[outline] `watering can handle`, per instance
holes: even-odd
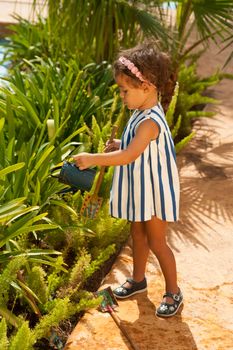
[[[93,197],[97,196],[102,182],[104,177],[105,172],[105,168],[107,167],[103,166],[100,168],[100,172],[97,180],[95,189],[93,195]],[[112,131],[111,134],[109,141],[112,142],[115,136],[118,129],[118,126],[117,125],[113,125]]]

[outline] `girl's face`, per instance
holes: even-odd
[[[116,82],[119,87],[120,91],[120,95],[122,99],[124,104],[130,109],[143,109],[141,110],[148,108],[147,106],[148,92],[147,85],[149,84],[143,83],[138,86],[134,86],[132,81],[131,83],[130,78],[126,74],[121,74],[116,77]]]

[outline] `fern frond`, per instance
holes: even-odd
[[[205,111],[188,111],[186,114],[188,118],[192,118],[205,117],[212,117],[216,114],[215,112]]]
[[[107,261],[111,255],[115,252],[115,244],[111,244],[113,245],[110,245],[102,251],[101,252],[97,258],[98,259],[93,260],[89,266],[85,269],[84,274],[85,279],[86,279],[93,275],[93,273],[101,267],[105,261]]]
[[[173,127],[171,134],[172,132],[172,138],[174,139],[177,135],[179,131],[182,119],[182,117],[180,114],[179,116],[174,127],[174,129]]]
[[[177,81],[175,87],[171,102],[170,103],[168,109],[166,113],[166,119],[169,127],[171,128],[173,124],[174,120],[174,114],[177,100],[179,91],[179,84]]]
[[[17,335],[12,336],[12,337],[10,340],[9,350],[17,350],[21,349],[26,350],[33,350],[33,345],[35,342],[35,337],[33,333],[33,331],[31,331],[29,327],[28,322],[24,322],[18,330],[16,334]]]
[[[104,150],[105,144],[102,138],[100,138],[99,143],[97,149],[97,151],[98,153],[102,153]]]
[[[71,272],[69,280],[69,284],[74,287],[76,285],[82,283],[85,271],[89,268],[91,259],[91,255],[84,251],[83,251],[79,257],[76,263]]]
[[[0,304],[0,314],[8,323],[17,328],[21,325],[22,322],[20,318],[13,314],[13,312],[7,309],[7,307],[2,304]]]
[[[92,117],[92,130],[93,134],[92,139],[93,151],[96,152],[97,152],[99,144],[99,142],[101,138],[101,132],[100,127],[94,115]]]
[[[175,145],[176,153],[178,153],[182,150],[181,149],[185,147],[195,135],[195,132],[193,132],[184,138],[179,142]]]
[[[122,104],[120,111],[116,119],[116,121],[114,121],[114,125],[115,123],[118,127],[118,135],[122,135],[121,134],[123,131],[127,121],[128,117],[128,112],[126,110],[125,106]]]
[[[112,105],[111,106],[110,112],[108,118],[109,116],[109,121],[112,122],[115,111],[116,112],[118,104],[119,96],[119,94],[115,92],[114,91],[114,96]]]
[[[17,277],[17,273],[21,267],[25,265],[27,260],[25,260],[27,259],[22,257],[18,257],[13,259],[7,264],[7,265],[0,276],[0,284],[1,288],[0,293],[0,305],[6,305],[8,301],[8,294],[10,287],[10,285],[12,281],[16,281]]]
[[[0,322],[0,349],[3,350],[8,350],[8,345],[7,330],[7,326],[5,318],[3,318]]]
[[[50,334],[52,327],[57,327],[61,321],[62,321],[69,318],[78,311],[78,306],[76,305],[71,304],[69,298],[65,297],[67,298],[61,299],[55,299],[53,302],[53,307],[50,313],[42,317],[39,322],[34,329],[34,334],[36,339],[39,339],[43,337],[48,337]]]
[[[45,272],[40,266],[34,266],[30,272],[28,276],[27,281],[28,285],[31,289],[37,296],[43,305],[44,304],[47,302],[48,297],[48,293],[47,286],[45,280],[46,273]]]

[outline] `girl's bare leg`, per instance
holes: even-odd
[[[158,260],[165,279],[165,284],[166,292],[178,293],[179,289],[177,285],[177,277],[176,264],[174,256],[172,251],[167,244],[166,239],[166,235],[167,223],[155,217],[153,217],[150,221],[146,221],[145,223],[149,246],[153,253],[154,253]],[[174,301],[170,298],[166,298],[165,302],[172,303]]]
[[[149,249],[147,237],[145,230],[145,224],[141,222],[133,222],[131,225],[131,233],[133,241],[133,279],[137,282],[139,282],[143,280],[145,276],[146,265],[149,253]]]
[[[133,248],[132,246],[133,256],[133,280],[137,282],[139,282],[143,280],[145,276],[145,270],[149,252],[149,248],[147,239],[147,235],[145,229],[145,222],[132,222],[131,224],[131,228],[130,230],[133,242]],[[128,288],[132,287],[131,286],[127,281],[127,283],[123,285],[127,288]]]

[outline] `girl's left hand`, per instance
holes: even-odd
[[[83,153],[85,152],[74,155],[72,157],[75,161],[76,166],[81,170],[83,170],[92,166],[93,165],[93,155],[89,153]]]
[[[107,141],[105,145],[104,152],[106,153],[114,151],[119,150],[121,142],[121,140],[117,139],[112,139],[114,140],[110,142],[109,140]]]

